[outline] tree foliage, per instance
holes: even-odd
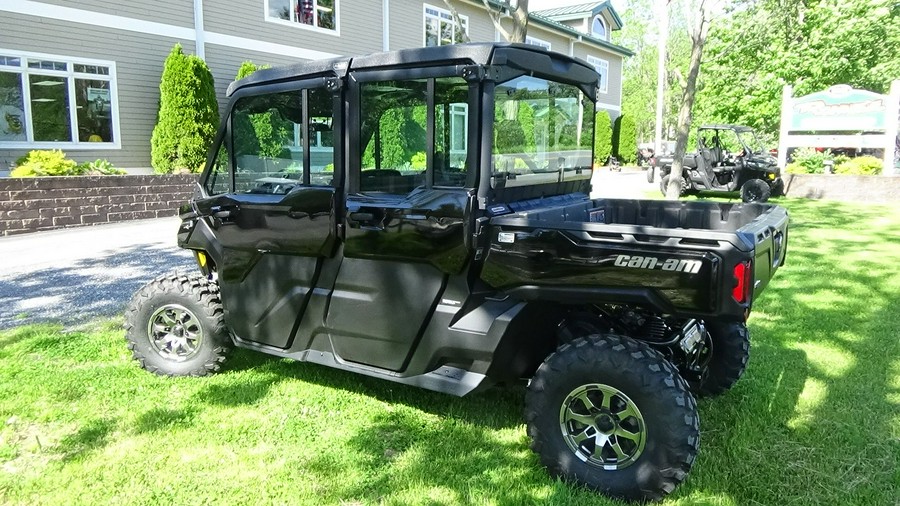
[[[605,165],[609,157],[612,153],[612,124],[608,111],[602,110],[596,113],[595,126],[594,165]]]
[[[698,115],[707,121],[749,124],[759,130],[771,142],[778,135],[782,89],[785,84],[794,86],[794,96],[803,96],[841,83],[881,93],[888,92],[891,80],[900,76],[900,4],[894,0],[761,0],[741,2],[711,32],[702,86],[698,99]]]
[[[151,163],[157,173],[198,172],[203,168],[208,150],[218,126],[219,115],[212,74],[204,61],[195,55],[185,55],[180,44],[176,44],[166,59],[160,85],[160,95],[158,119],[151,138]]]

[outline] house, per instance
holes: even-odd
[[[164,60],[175,43],[205,59],[214,75],[221,108],[225,106],[224,94],[243,60],[260,64],[278,65],[307,60],[460,42],[462,29],[472,41],[502,40],[480,0],[452,0],[460,20],[459,27],[442,0],[232,0],[217,2],[206,0],[162,0],[154,2],[109,2],[102,0],[6,0],[0,4],[4,28],[0,33],[0,171],[32,149],[62,149],[77,162],[103,158],[122,168],[145,169],[150,167],[150,136],[156,121],[159,82]],[[531,13],[527,42],[590,61],[602,76],[599,106],[618,116],[621,103],[622,60],[633,53],[608,41],[610,31],[621,27],[621,21],[607,1]]]

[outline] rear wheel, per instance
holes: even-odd
[[[526,397],[526,418],[533,449],[553,476],[581,484],[610,496],[628,500],[656,500],[671,492],[687,476],[699,448],[699,422],[696,404],[685,383],[673,366],[660,354],[646,345],[630,338],[611,335],[595,335],[578,339],[562,346],[541,365],[529,385]]]
[[[771,192],[769,185],[761,179],[752,179],[745,182],[741,188],[741,197],[743,202],[765,202],[769,199]]]
[[[230,340],[224,325],[222,308],[217,285],[198,275],[171,274],[157,278],[140,289],[131,300],[126,311],[126,340],[134,358],[144,369],[160,375],[177,376],[201,376],[217,372],[225,360],[230,347]]]
[[[779,197],[785,195],[785,187],[784,180],[778,176],[772,183],[770,187],[771,190],[770,193],[772,197]]]
[[[653,183],[655,174],[655,168],[652,164],[647,167],[647,179],[648,183]]]
[[[698,384],[693,385],[692,391],[697,395],[703,397],[715,396],[723,393],[730,389],[742,376],[749,361],[750,347],[749,332],[745,324],[739,323],[720,323],[715,322],[705,324],[709,335],[708,354],[708,363],[705,378]]]
[[[663,196],[666,196],[669,183],[671,179],[671,174],[663,177],[660,184],[660,188]],[[682,177],[681,184],[679,193],[679,197],[684,196],[687,192],[687,186],[686,182]]]

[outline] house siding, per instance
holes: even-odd
[[[332,34],[322,30],[310,29],[298,24],[295,26],[266,20],[265,0],[242,1],[238,0],[227,0],[215,2],[204,1],[204,31],[214,32],[266,42],[316,50],[337,55],[357,55],[381,51],[383,27],[381,1],[371,0],[337,0],[338,10],[338,31]]]
[[[104,14],[115,15],[183,27],[193,28],[194,24],[193,13],[193,0],[164,0],[125,2],[114,2],[107,0],[42,0],[41,3],[97,12]]]
[[[194,42],[190,41],[105,28],[6,12],[4,29],[0,34],[0,47],[12,50],[50,54],[64,57],[97,59],[115,62],[117,78],[116,83],[118,102],[121,148],[92,150],[66,149],[67,156],[79,162],[105,158],[118,167],[141,168],[150,167],[150,138],[156,119],[160,80],[164,60],[175,43],[180,42],[186,52],[194,52]],[[30,149],[4,149],[0,146],[0,170],[27,153]]]
[[[424,17],[424,5],[430,5],[446,11],[446,4],[441,0],[426,1],[400,0],[390,0],[390,49],[394,50],[423,47],[425,26]],[[468,18],[469,29],[468,34],[471,42],[490,42],[495,40],[495,32],[494,27],[488,15],[483,8],[464,2],[459,1],[453,3],[459,14]]]
[[[576,43],[574,49],[574,56],[581,59],[586,60],[588,55],[604,59],[609,62],[609,71],[607,93],[598,93],[598,102],[620,106],[621,102],[621,83],[623,67],[623,57],[619,55],[615,54],[585,43]]]

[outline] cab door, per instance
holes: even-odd
[[[344,360],[402,372],[416,346],[446,284],[449,275],[461,272],[468,258],[465,240],[467,208],[470,204],[475,171],[469,171],[470,89],[461,77],[422,77],[420,72],[415,78],[401,73],[351,74],[349,94],[355,115],[351,115],[348,193],[343,211],[345,231],[344,256],[334,286],[326,322],[336,355]]]
[[[333,117],[337,100],[321,81],[266,88],[233,98],[223,141],[214,166],[206,182],[206,190],[211,196],[196,203],[222,249],[216,261],[227,326],[241,339],[283,348],[290,347],[293,331],[302,319],[322,262],[334,255],[337,238],[335,206],[338,198],[334,183]]]

